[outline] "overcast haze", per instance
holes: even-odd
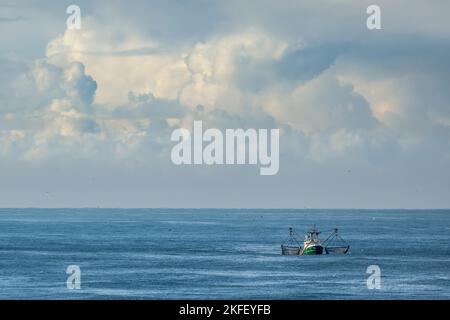
[[[228,1],[0,1],[0,207],[211,207],[370,208],[450,208],[450,1]],[[170,160],[171,132],[178,127],[191,128],[193,120],[203,120],[204,126],[212,128],[280,128],[280,170],[276,176],[259,176],[259,166],[174,166]],[[66,8],[72,4],[81,6],[81,30],[66,30]],[[366,9],[371,3],[381,6],[382,30],[368,30]]]

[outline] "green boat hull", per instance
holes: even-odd
[[[303,252],[301,253],[304,255],[315,255],[322,254],[323,252],[323,247],[318,245],[316,246],[312,246],[305,248]]]

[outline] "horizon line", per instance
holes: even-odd
[[[374,208],[342,207],[305,207],[301,208],[285,207],[287,208],[279,207],[210,207],[107,207],[93,207],[89,206],[83,207],[34,207],[36,206],[22,207],[17,206],[15,207],[1,207],[0,205],[0,210],[7,209],[61,209],[111,209],[134,210],[148,209],[155,210],[224,210],[364,210],[368,211],[375,210],[417,210],[415,211],[434,210],[439,211],[446,210],[450,210],[450,208],[424,208],[426,207],[418,208],[399,208],[401,207],[393,208],[386,208],[378,207]]]

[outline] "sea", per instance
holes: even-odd
[[[395,210],[245,209],[52,209],[11,209],[0,209],[0,299],[211,299],[304,299],[308,300],[353,299],[450,299],[450,210]],[[314,223],[325,239],[334,227],[351,247],[347,255],[281,256],[281,245],[288,237],[288,228],[292,227],[302,237]]]

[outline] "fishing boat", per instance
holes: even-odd
[[[334,228],[329,236],[322,242],[319,237],[320,233],[314,224],[313,227],[306,233],[302,248],[298,236],[293,228],[289,228],[289,235],[288,237],[281,246],[282,251],[282,255],[319,255],[324,253],[329,254],[345,254],[349,251],[350,247],[347,242],[338,235],[338,229]]]
[[[297,239],[298,237],[295,232],[294,228],[289,228],[289,235],[287,239],[285,240],[281,246],[282,251],[282,255],[299,255],[302,248],[300,243]]]
[[[302,255],[315,255],[322,254],[323,252],[323,247],[319,238],[319,236],[320,232],[317,230],[315,224],[307,233],[305,236],[304,245],[304,246],[300,253]]]

